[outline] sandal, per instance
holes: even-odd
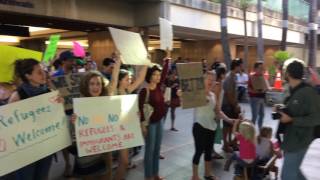
[[[215,159],[223,159],[225,158],[221,155],[215,152],[214,154],[213,152],[212,158]]]
[[[175,128],[172,128],[169,130],[177,132],[179,130]]]
[[[204,176],[204,179],[207,180],[217,180],[219,179],[215,176],[211,175],[212,176]]]
[[[128,169],[134,169],[138,166],[137,165],[133,163],[129,163],[127,170]]]
[[[165,178],[163,177],[157,176],[153,179],[158,180],[165,180]]]
[[[164,156],[160,154],[159,159],[163,160],[164,159],[166,158]]]

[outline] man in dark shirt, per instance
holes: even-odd
[[[75,66],[76,62],[76,58],[71,51],[65,51],[61,53],[58,60],[61,62],[61,65],[57,71],[52,75],[53,77],[65,75],[71,73],[72,73],[73,69]]]
[[[233,119],[237,119],[240,113],[239,105],[238,104],[238,100],[237,95],[238,97],[236,79],[236,74],[240,72],[242,63],[242,60],[239,60],[235,59],[237,60],[232,60],[231,65],[231,70],[228,74],[226,78],[223,82],[223,88],[224,94],[222,102],[222,110],[226,116]],[[231,146],[232,129],[232,124],[228,123],[230,122],[223,121],[223,139],[224,143],[223,150],[227,152],[231,152],[232,150],[230,146]]]
[[[103,61],[102,66],[103,64],[102,69],[101,73],[106,77],[104,78],[106,78],[110,81],[111,81],[111,77],[115,62],[113,59],[109,58],[105,58]]]
[[[278,111],[281,115],[280,122],[285,125],[285,130],[283,135],[283,139],[282,148],[284,152],[284,161],[282,171],[282,180],[304,180],[305,178],[300,170],[300,166],[308,147],[314,138],[314,128],[320,124],[320,111],[319,113],[320,105],[319,96],[314,88],[309,85],[302,80],[304,72],[304,66],[299,62],[295,61],[288,65],[286,72],[286,78],[289,84],[290,88],[290,95],[286,98],[284,103],[287,110]]]

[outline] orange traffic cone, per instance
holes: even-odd
[[[281,77],[281,73],[279,72],[277,72],[276,78],[274,84],[274,89],[277,90],[281,90],[279,91],[283,90]]]

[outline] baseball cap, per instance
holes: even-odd
[[[78,57],[74,56],[74,54],[70,51],[65,51],[61,53],[59,57],[59,58],[61,61],[72,60],[76,59]]]

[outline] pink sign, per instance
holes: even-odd
[[[73,44],[73,54],[77,57],[85,57],[85,51],[83,47],[77,42],[74,41]]]

